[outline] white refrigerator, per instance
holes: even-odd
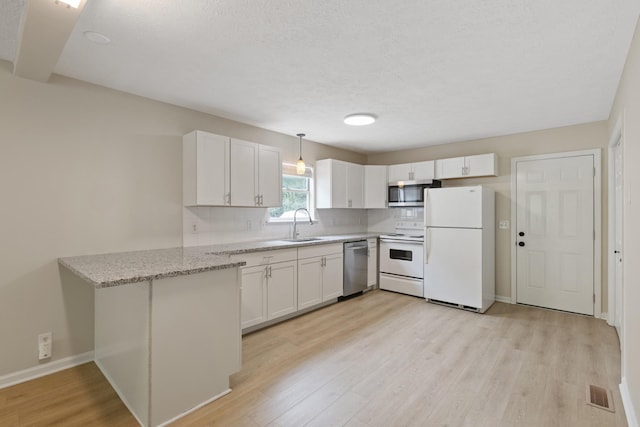
[[[425,189],[424,206],[425,241],[424,246],[424,294],[428,301],[450,305],[483,313],[495,302],[495,195],[492,189],[480,186]]]

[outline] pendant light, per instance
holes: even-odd
[[[300,133],[296,135],[299,137],[299,147],[300,156],[298,161],[297,162],[296,167],[296,171],[298,175],[303,175],[305,174],[306,166],[302,157],[301,151],[302,139],[305,135],[304,133]]]

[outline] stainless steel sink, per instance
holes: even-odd
[[[314,237],[312,238],[307,238],[287,239],[279,239],[280,241],[291,242],[305,242],[318,241],[323,239],[321,238]]]

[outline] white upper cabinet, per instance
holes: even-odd
[[[280,149],[274,147],[263,145],[259,145],[258,158],[258,177],[257,186],[259,198],[259,206],[268,207],[277,207],[282,205],[282,162]]]
[[[242,140],[232,139],[230,146],[230,182],[231,202],[233,206],[259,206],[257,195],[258,194],[256,185],[258,166],[257,162],[258,144]]]
[[[422,162],[412,163],[412,172],[413,180],[418,181],[432,180],[435,176],[435,161],[424,161]]]
[[[230,138],[201,131],[193,131],[183,137],[183,205],[188,206],[248,206],[271,207],[281,206],[282,190],[282,173],[281,152],[278,148]]]
[[[278,148],[235,139],[231,139],[230,146],[230,183],[231,205],[236,206],[249,206],[270,207],[281,206],[282,174],[281,152]]]
[[[358,208],[360,209],[364,207],[364,167],[358,164],[347,163],[347,207],[352,208]]]
[[[324,159],[316,162],[316,208],[364,208],[364,170],[362,165],[350,163],[333,159]]]
[[[387,166],[367,165],[364,168],[364,208],[387,208],[387,182]]]
[[[425,181],[434,179],[434,161],[422,161],[424,162],[409,163],[393,165],[388,165],[388,183],[394,183],[400,181]]]
[[[388,167],[388,182],[392,183],[400,181],[409,181],[411,176],[411,163],[406,163],[402,164],[390,165]]]
[[[193,131],[183,137],[183,206],[190,206],[220,206],[229,205],[229,137],[222,136],[200,131]]]
[[[441,179],[464,178],[486,176],[498,176],[498,166],[497,155],[494,153],[436,160],[436,178]]]

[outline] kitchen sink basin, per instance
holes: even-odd
[[[280,239],[280,241],[291,242],[305,242],[318,241],[323,239],[321,238],[313,237],[315,238],[306,238],[288,239]]]

